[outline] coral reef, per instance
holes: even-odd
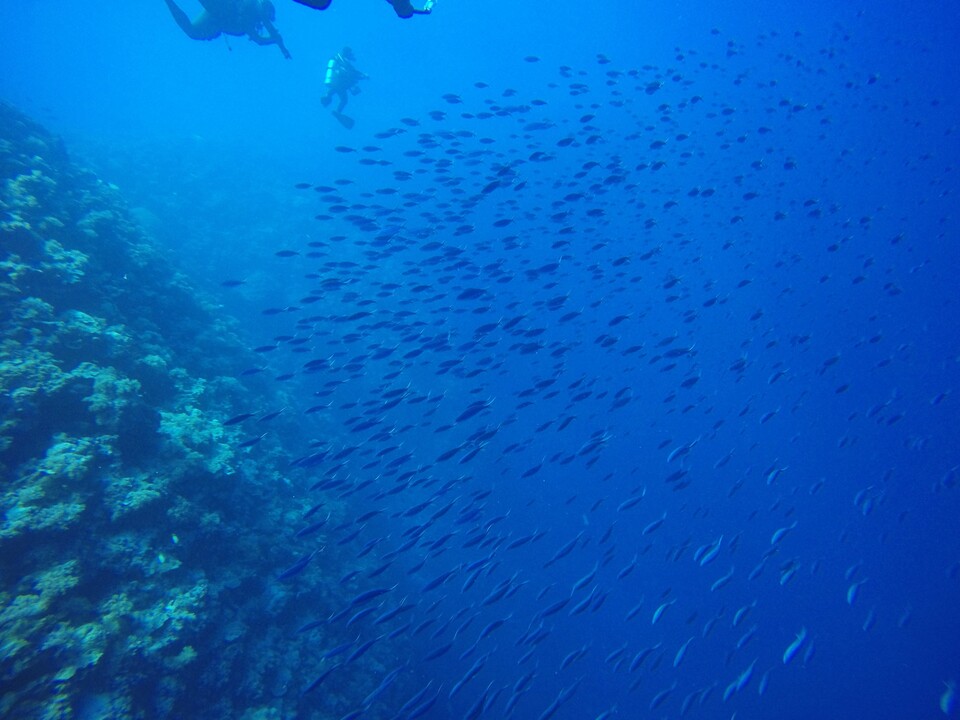
[[[217,314],[138,227],[116,191],[70,161],[61,142],[9,106],[0,103],[0,472],[5,479],[0,501],[0,716],[24,718],[98,718],[196,716],[196,697],[218,695],[215,706],[203,708],[202,717],[292,717],[298,695],[290,669],[311,659],[284,644],[283,630],[251,630],[265,611],[287,626],[297,618],[292,592],[274,586],[276,569],[289,559],[283,548],[262,542],[299,504],[296,485],[281,474],[287,460],[276,434],[252,450],[240,448],[241,429],[223,425],[224,418],[268,401],[223,372],[250,362],[231,322]],[[289,687],[289,691],[271,694],[263,687]]]

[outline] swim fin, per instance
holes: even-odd
[[[331,3],[332,0],[294,0],[298,3],[314,9],[323,10],[327,9]]]
[[[354,128],[355,120],[341,113],[334,111],[332,114],[345,128],[350,129]]]

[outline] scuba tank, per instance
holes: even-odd
[[[330,85],[332,82],[336,67],[336,58],[332,58],[328,61],[324,81],[324,85]]]
[[[427,12],[431,12],[435,4],[435,0],[426,0],[426,1],[423,7],[423,10]]]

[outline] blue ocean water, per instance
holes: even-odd
[[[162,3],[91,3],[4,3],[0,95],[63,137],[70,150],[125,196],[145,228],[202,296],[238,323],[237,343],[249,350],[249,363],[221,369],[240,384],[267,381],[277,392],[270,408],[251,389],[250,418],[228,425],[248,464],[267,463],[265,445],[290,450],[276,500],[285,517],[259,541],[282,562],[240,569],[270,601],[242,622],[267,638],[263,696],[243,701],[281,717],[547,717],[929,718],[958,716],[951,688],[960,675],[960,534],[958,528],[957,160],[956,12],[939,4],[648,4],[516,3],[510,6],[439,0],[432,14],[400,21],[386,3],[335,0],[325,12],[278,0],[276,24],[293,58],[238,38],[190,41]],[[356,125],[345,129],[320,102],[327,59],[349,45],[365,78],[345,109]],[[214,717],[205,699],[177,701],[180,715]],[[275,431],[254,416],[280,409],[297,422]],[[194,641],[200,673],[225,650]],[[229,518],[231,495],[215,510]],[[91,693],[77,707],[100,707]]]

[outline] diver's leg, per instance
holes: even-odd
[[[338,92],[339,99],[339,103],[337,112],[341,114],[347,104],[349,98],[349,94],[345,91]]]
[[[196,21],[191,21],[184,11],[172,0],[165,0],[176,22],[189,38],[199,40],[207,40],[215,38],[219,36],[220,32],[216,27],[208,13],[205,10]]]
[[[168,7],[176,22],[184,32],[190,35],[193,26],[192,22],[183,10],[172,0],[165,0]]]

